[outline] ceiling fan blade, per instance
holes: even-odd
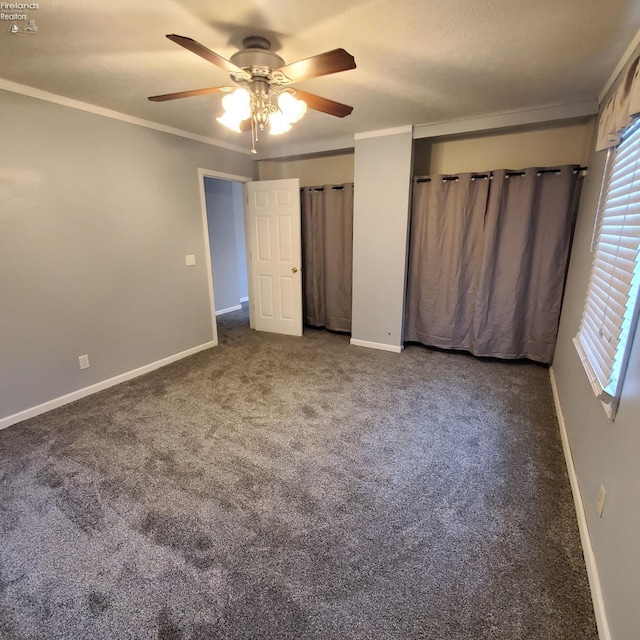
[[[243,72],[238,66],[194,40],[188,37],[168,33],[167,38],[201,57],[215,65],[230,72],[239,73]]]
[[[148,100],[156,102],[160,102],[165,101],[196,96],[216,93],[224,89],[228,89],[228,87],[212,87],[208,88],[205,88],[185,91],[159,95],[149,97]]]
[[[331,74],[356,68],[355,58],[343,49],[339,48],[302,60],[286,65],[278,69],[293,82],[298,82],[307,79]]]
[[[299,89],[295,89],[295,97],[304,101],[308,107],[340,118],[350,115],[354,109],[351,106],[328,99]]]

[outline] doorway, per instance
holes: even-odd
[[[244,184],[252,178],[199,169],[202,216],[205,239],[205,256],[206,260],[213,335],[214,343],[218,343],[218,317],[244,310],[247,324],[251,324],[249,308],[250,284],[248,276],[247,243],[247,234],[245,230]]]
[[[199,169],[202,214],[212,326],[213,342],[218,343],[216,315],[237,312],[243,298],[249,298],[245,311],[249,317],[249,328],[258,330],[298,336],[302,335],[302,308],[299,180],[297,178],[255,182],[248,178]]]
[[[204,176],[205,201],[208,229],[212,276],[215,294],[215,310],[216,316],[239,310],[243,302],[249,300],[243,205],[242,183]]]

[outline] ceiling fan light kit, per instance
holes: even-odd
[[[167,38],[229,72],[231,78],[239,87],[213,87],[149,97],[151,101],[158,102],[219,92],[225,92],[222,102],[224,113],[216,119],[222,125],[236,132],[242,132],[250,129],[252,133],[252,153],[256,153],[255,144],[258,140],[258,135],[268,124],[270,134],[275,135],[285,133],[305,115],[307,107],[338,117],[344,117],[352,112],[352,107],[290,87],[295,82],[356,68],[355,59],[343,49],[336,49],[287,65],[282,58],[270,50],[270,42],[265,38],[253,35],[243,40],[244,49],[236,53],[227,60],[190,38],[171,34]]]
[[[306,103],[293,97],[291,88],[280,91],[262,85],[257,81],[250,83],[250,88],[240,88],[227,95],[222,99],[223,115],[217,118],[218,122],[230,129],[237,132],[242,132],[241,126],[244,121],[252,119],[252,123],[261,131],[269,124],[269,133],[275,136],[290,130],[292,124],[300,120],[306,112],[307,107]]]

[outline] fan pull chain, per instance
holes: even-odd
[[[257,154],[257,149],[256,151],[255,145],[258,140],[257,128],[256,125],[253,115],[251,117],[251,128],[252,142],[252,146],[251,153],[253,154]]]

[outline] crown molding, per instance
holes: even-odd
[[[414,126],[414,139],[428,138],[499,129],[516,126],[531,125],[554,121],[564,120],[595,115],[598,111],[598,105],[597,100],[573,104],[510,112],[479,117],[470,119],[418,125]]]
[[[0,78],[0,89],[82,111],[108,118],[174,135],[246,155],[250,155],[249,149],[234,145],[221,141],[143,119],[109,109],[55,94]]]
[[[353,136],[355,140],[360,140],[378,137],[381,137],[406,133],[412,133],[413,129],[412,125],[405,126],[380,130],[365,132],[357,133]]]
[[[253,156],[253,159],[259,161],[264,160],[283,159],[301,156],[318,154],[354,148],[354,136],[347,136],[333,139],[294,143],[282,143],[275,146],[271,146],[258,150],[257,154]]]

